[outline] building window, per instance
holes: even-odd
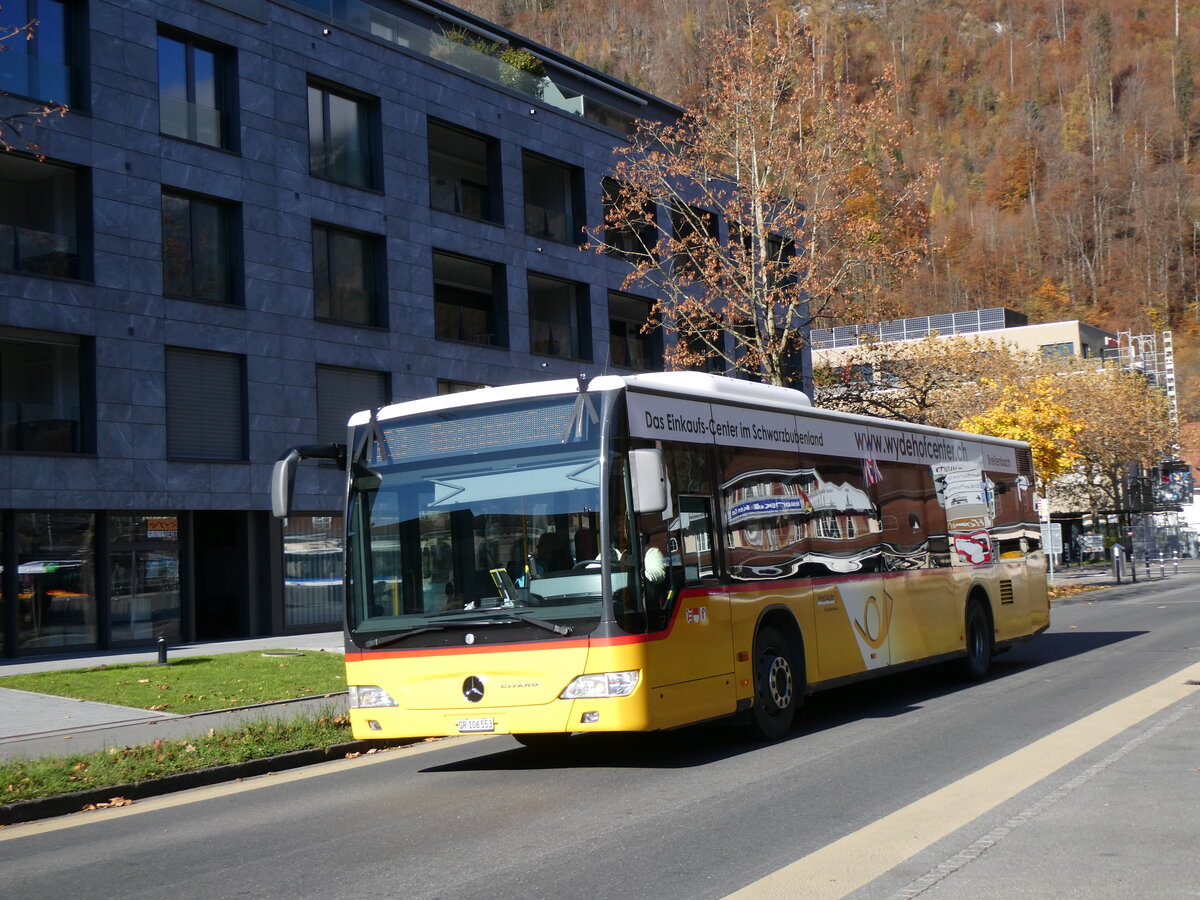
[[[338,623],[343,617],[342,556],[343,542],[343,518],[339,515],[328,514],[312,516],[290,516],[283,525],[284,618],[286,628]]]
[[[0,155],[0,269],[30,274],[77,278],[84,276],[80,247],[83,228],[80,199],[84,174],[75,168],[6,153]]]
[[[704,267],[704,263],[718,237],[718,218],[716,214],[698,207],[681,205],[672,210],[672,233],[676,243],[676,253],[674,264],[693,277],[697,277]]]
[[[388,376],[384,373],[336,367],[317,366],[317,439],[319,443],[341,443],[346,441],[347,424],[352,414],[365,409],[378,409],[388,402]]]
[[[246,458],[246,414],[244,358],[238,355],[179,348],[166,348],[166,392],[167,456],[173,459],[242,460]]]
[[[314,308],[316,318],[353,324],[377,326],[383,325],[382,251],[380,237],[317,224],[313,224]]]
[[[182,638],[182,616],[179,537],[179,520],[176,514],[112,515],[109,519],[109,593],[112,643],[148,643],[162,637],[173,644]]]
[[[701,371],[716,374],[724,374],[728,364],[725,356],[729,351],[727,337],[721,322],[714,319],[707,327],[698,327],[697,323],[690,326],[681,325],[678,335],[678,339],[691,355],[703,357],[699,362],[695,362],[686,367],[690,370]]]
[[[158,65],[160,130],[163,134],[215,147],[231,149],[237,133],[231,120],[236,104],[231,97],[236,78],[233,73],[233,50],[181,34],[165,33],[158,36]]]
[[[590,310],[586,285],[530,274],[528,280],[528,292],[531,352],[571,359],[591,359],[590,332]]]
[[[651,314],[652,305],[650,301],[615,292],[609,292],[608,298],[610,343],[609,361],[614,366],[639,370],[661,370],[663,364],[662,329],[656,328],[648,334],[643,332]]]
[[[618,255],[653,253],[659,238],[655,205],[651,203],[644,205],[639,216],[629,223],[628,227],[613,227],[608,224],[611,213],[619,205],[622,188],[621,183],[611,178],[605,177],[602,182],[603,188],[603,206],[606,225],[604,242],[609,248],[608,252]]]
[[[1041,355],[1046,358],[1061,359],[1072,358],[1075,354],[1075,346],[1074,342],[1067,342],[1053,343],[1040,346]]]
[[[483,388],[489,386],[478,383],[439,379],[437,382],[437,395],[442,396],[467,392]]]
[[[81,338],[70,335],[0,327],[0,450],[45,453],[78,453],[88,449],[81,403],[83,368]]]
[[[81,93],[75,83],[77,69],[74,64],[76,59],[75,36],[82,31],[76,5],[58,0],[6,0],[0,7],[0,34],[6,34],[36,21],[31,40],[18,33],[3,43],[3,50],[0,54],[0,92],[76,106]]]
[[[342,93],[322,85],[310,84],[308,88],[310,167],[313,175],[358,187],[376,189],[379,184],[375,147],[378,131],[378,101]]]
[[[170,296],[224,303],[237,303],[239,279],[234,276],[237,270],[235,248],[239,242],[233,239],[239,232],[236,210],[231,204],[198,196],[164,191],[162,197],[164,293]]]
[[[526,233],[532,236],[570,243],[580,243],[582,239],[580,217],[576,211],[582,207],[581,196],[582,173],[579,169],[525,151],[523,158]]]
[[[20,650],[43,651],[78,645],[94,645],[97,641],[97,611],[95,593],[95,516],[88,513],[58,512],[17,512],[15,519],[20,586],[18,602],[18,645]]]
[[[428,124],[428,141],[431,205],[434,209],[497,223],[502,221],[500,196],[499,143],[493,139],[431,120]]]
[[[441,252],[434,251],[435,334],[440,339],[507,347],[506,310],[504,300],[504,268],[500,265]]]

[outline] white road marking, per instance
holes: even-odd
[[[896,866],[1111,739],[1171,705],[1196,693],[1196,685],[1185,682],[1200,681],[1200,664],[1193,664],[1161,681],[1085,717],[973,773],[826,846],[728,896],[727,900],[762,900],[803,897],[807,900],[823,900],[843,897],[890,871]]]

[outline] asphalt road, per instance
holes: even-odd
[[[15,897],[240,897],[582,898],[811,897],[1200,897],[1195,817],[1200,807],[1200,688],[1182,684],[1200,674],[1200,574],[1103,591],[1054,609],[1052,632],[995,660],[993,677],[977,686],[951,682],[938,670],[926,670],[813,697],[791,737],[769,747],[744,743],[730,727],[693,728],[668,735],[577,739],[567,759],[538,756],[505,737],[438,742],[49,821],[0,829],[0,895]]]

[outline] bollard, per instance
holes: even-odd
[[[1165,560],[1161,555],[1159,559],[1160,571],[1160,577],[1164,578],[1166,577]]]
[[[157,665],[168,665],[167,652],[167,643],[164,637],[160,636],[157,641],[158,659]]]
[[[1179,554],[1177,550],[1173,554],[1173,573],[1178,576],[1179,568]]]
[[[1152,578],[1151,572],[1150,561],[1148,554],[1143,558],[1145,559],[1146,579],[1149,582]]]

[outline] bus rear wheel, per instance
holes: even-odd
[[[966,612],[965,625],[966,657],[959,662],[959,674],[963,679],[971,681],[981,681],[986,677],[990,668],[992,652],[992,636],[988,617],[981,603],[976,597],[969,601]]]
[[[782,737],[791,729],[802,686],[798,680],[791,648],[781,633],[771,625],[760,629],[755,642],[755,699],[751,713],[750,730],[755,739],[774,742]]]

